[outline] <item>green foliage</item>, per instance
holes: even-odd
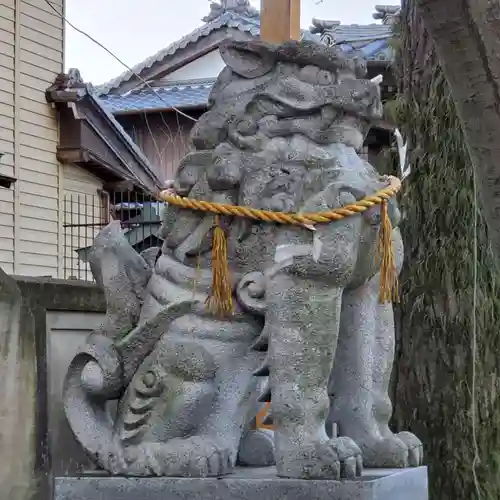
[[[412,429],[423,441],[430,474],[430,499],[435,500],[498,500],[500,496],[500,336],[497,328],[500,323],[500,278],[490,247],[487,229],[479,208],[477,233],[478,257],[477,294],[477,335],[476,390],[477,412],[475,422],[480,461],[477,470],[482,496],[476,493],[473,477],[474,448],[471,413],[472,351],[474,212],[473,172],[447,83],[440,68],[428,51],[421,51],[422,63],[417,72],[410,62],[412,54],[399,54],[398,63],[401,82],[401,93],[388,107],[409,140],[412,174],[405,184],[401,202],[404,219],[402,226],[406,258],[402,279],[402,300],[399,312],[399,335],[395,379],[395,426],[401,429]],[[407,16],[401,27],[401,50],[409,50],[423,33],[413,30]]]

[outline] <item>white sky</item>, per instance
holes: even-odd
[[[77,27],[92,36],[115,54],[130,67],[136,64],[180,38],[202,24],[201,19],[210,11],[209,0],[66,0],[66,18]],[[79,69],[84,80],[98,85],[124,72],[125,68],[101,48],[67,25],[65,52],[66,68],[75,67]],[[308,28],[313,17],[321,19],[338,20],[345,24],[369,24],[375,22],[372,17],[377,0],[302,0],[302,10],[301,23],[303,28]],[[260,0],[250,0],[255,7],[260,6]],[[392,4],[398,3],[394,0],[385,3]]]

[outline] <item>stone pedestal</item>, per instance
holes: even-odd
[[[267,468],[240,468],[233,475],[220,479],[158,478],[86,477],[61,477],[55,479],[55,500],[73,500],[77,499],[94,500],[328,500],[428,500],[427,471],[426,467],[398,470],[366,470],[362,478],[355,481],[337,481],[317,480],[311,481],[277,478],[273,467]]]

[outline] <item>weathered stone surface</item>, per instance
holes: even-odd
[[[395,344],[392,305],[378,303],[379,265],[377,255],[381,211],[376,206],[364,213],[310,229],[221,216],[220,223],[228,237],[228,256],[234,293],[235,313],[226,319],[211,316],[204,306],[211,289],[213,215],[169,206],[161,226],[164,243],[144,292],[144,260],[134,254],[114,227],[104,229],[96,247],[106,249],[111,265],[101,264],[96,274],[108,273],[104,283],[109,302],[121,304],[106,328],[92,335],[73,361],[65,384],[66,416],[81,443],[98,464],[114,474],[141,476],[222,476],[232,473],[239,451],[241,462],[258,462],[259,455],[266,466],[273,450],[278,476],[303,479],[357,477],[363,466],[394,467],[419,466],[422,461],[422,443],[410,433],[393,434],[388,427],[391,410],[388,388]],[[360,59],[349,59],[334,49],[305,42],[292,42],[276,47],[259,42],[226,43],[220,51],[227,65],[212,91],[210,110],[197,122],[192,135],[194,150],[182,160],[173,186],[180,194],[203,200],[224,202],[277,211],[316,212],[344,206],[387,186],[387,181],[358,156],[371,119],[381,115],[379,86],[360,77],[366,68]],[[249,439],[260,403],[270,399],[275,428],[274,451],[263,436]],[[108,399],[120,399],[117,422],[111,422],[104,408]],[[127,335],[119,337],[105,330],[123,322],[135,326]],[[400,268],[403,252],[399,231],[393,230],[393,248]],[[392,199],[388,210],[394,228],[399,222],[399,211]],[[337,425],[339,436],[328,436],[326,421],[330,411],[329,420]],[[139,288],[133,269],[139,269]]]
[[[100,477],[78,478],[55,478],[55,500],[72,500],[77,499],[102,500],[170,500],[305,500],[428,500],[427,487],[427,469],[423,467],[407,470],[366,470],[362,478],[355,481],[345,481],[278,479],[274,477],[277,471],[272,467],[264,469],[240,469],[233,475],[220,480],[215,479],[135,478],[104,478]]]
[[[36,364],[32,317],[29,311],[24,310],[25,316],[20,315],[23,309],[23,301],[21,293],[14,279],[9,276],[0,268],[0,378],[2,387],[0,401],[0,483],[0,490],[3,496],[12,500],[24,500],[34,491],[35,483],[34,479],[35,447],[34,437],[35,413]]]

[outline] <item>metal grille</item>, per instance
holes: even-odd
[[[64,197],[64,278],[69,279],[75,279],[87,281],[94,281],[88,262],[91,247],[98,232],[113,220],[120,220],[126,237],[132,246],[139,252],[155,246],[161,246],[161,240],[158,235],[164,204],[145,194],[134,192],[109,193],[104,191],[90,194],[68,193]]]

